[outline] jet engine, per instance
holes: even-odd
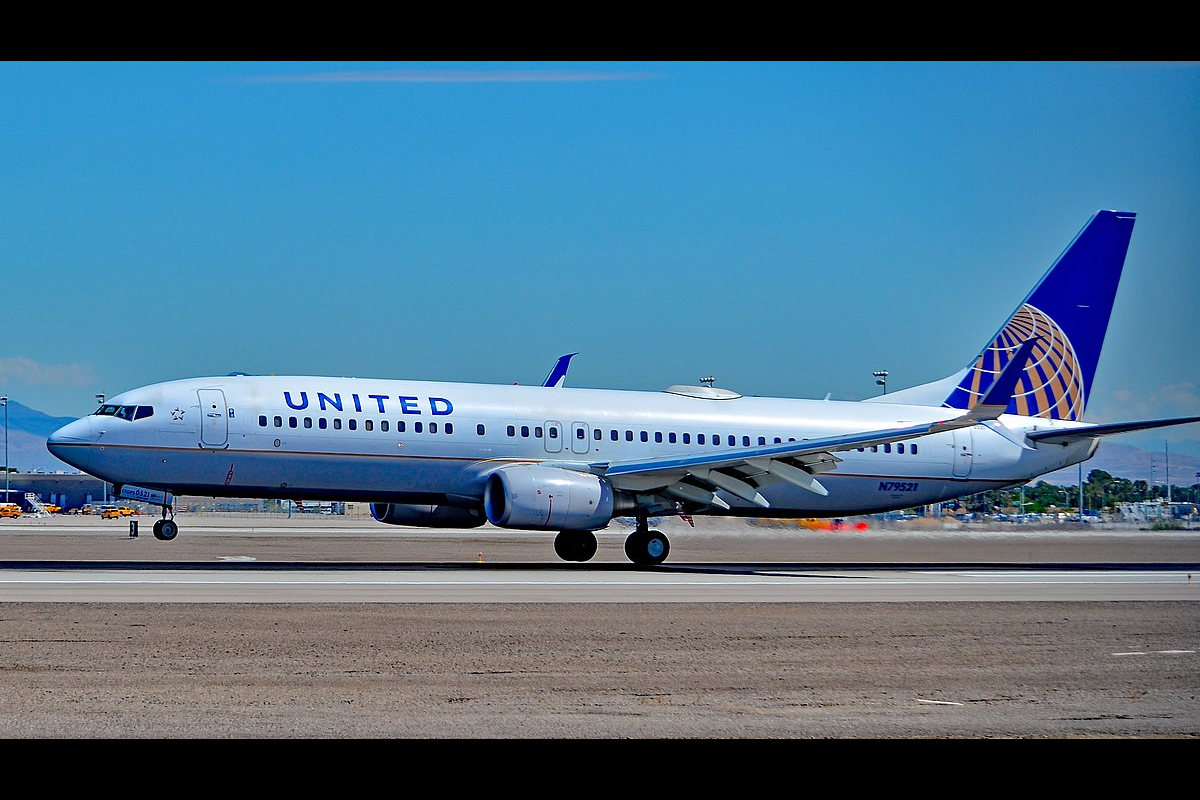
[[[477,509],[438,505],[422,504],[372,503],[369,507],[374,520],[388,524],[440,528],[472,528],[480,526],[487,520]]]
[[[484,508],[489,522],[500,527],[540,530],[595,530],[605,527],[613,518],[616,506],[612,486],[605,480],[597,476],[553,467],[515,466],[498,469],[488,477],[484,497]]]

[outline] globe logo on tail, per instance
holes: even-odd
[[[959,408],[971,408],[987,390],[1021,344],[1030,339],[1036,339],[1030,358],[1014,390],[1014,396],[1006,411],[1017,415],[1069,420],[1082,419],[1085,400],[1079,361],[1074,349],[1059,325],[1045,313],[1033,306],[1025,304],[1018,310],[988,347],[982,352],[944,405]]]

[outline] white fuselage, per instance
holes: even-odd
[[[153,409],[150,413],[93,414],[68,425],[50,437],[49,448],[61,459],[107,481],[195,495],[443,504],[469,507],[481,502],[487,475],[500,467],[534,463],[595,472],[597,465],[680,457],[926,423],[954,416],[951,410],[926,406],[750,397],[710,398],[672,393],[346,378],[232,376],[173,381],[131,390],[107,401],[110,406]],[[721,492],[730,509],[713,508],[711,512],[758,516],[842,516],[912,507],[1015,484],[1091,457],[1096,440],[1023,447],[984,425],[889,444],[838,451],[836,470],[819,475],[826,497],[782,481],[762,488],[768,509]],[[1077,423],[1005,415],[999,421],[1019,438],[1027,431],[1077,427]]]

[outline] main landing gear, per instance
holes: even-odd
[[[666,536],[658,531],[648,529],[648,513],[640,510],[637,513],[637,527],[627,538],[624,546],[627,557],[635,564],[642,566],[653,566],[663,563],[669,554],[670,545]],[[591,559],[597,552],[597,541],[593,532],[581,530],[564,530],[557,534],[554,544],[556,554],[564,561],[585,562]]]
[[[170,506],[163,505],[162,508],[162,514],[163,518],[155,522],[153,526],[153,534],[156,539],[167,541],[173,540],[178,534],[178,525],[173,519],[173,511]],[[168,514],[171,514],[171,518],[168,518]]]
[[[556,554],[562,559],[568,561],[585,562],[591,559],[597,551],[597,541],[593,532],[584,530],[563,530],[555,538],[554,547]]]
[[[637,527],[627,538],[624,546],[627,557],[635,564],[642,566],[653,566],[663,563],[669,554],[670,546],[668,538],[659,531],[648,529],[648,513],[639,509],[637,513]]]

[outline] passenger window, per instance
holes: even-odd
[[[697,444],[701,445],[705,444],[705,435],[701,433],[697,435]]]
[[[870,449],[872,453],[878,453],[878,445],[872,445]]]
[[[348,430],[357,430],[357,423],[356,419],[352,418],[347,421],[347,426]]]
[[[720,434],[714,434],[711,438],[713,446],[720,446]]]
[[[897,446],[897,453],[902,454],[905,452],[905,444],[903,443],[898,443]]]
[[[543,436],[543,428],[540,426],[535,426],[534,433],[535,438],[541,439]]]
[[[386,420],[381,420],[380,425],[380,430],[383,432],[389,432],[389,422]]]
[[[610,439],[615,442],[618,441],[619,435],[617,430],[613,429],[610,432]]]
[[[677,441],[677,434],[674,432],[668,432],[668,442],[674,445]]]
[[[303,423],[304,428],[308,429],[312,429],[312,418],[308,417],[305,417]]]
[[[656,443],[663,443],[663,437],[661,432],[655,432],[654,437]]]
[[[773,442],[775,444],[781,444],[783,440],[779,437],[774,437]]]
[[[602,440],[603,435],[601,429],[594,429],[594,440],[598,441]]]
[[[438,424],[435,422],[430,422],[428,425],[428,432],[432,434],[433,433],[437,433],[438,428]]]
[[[372,431],[374,427],[372,420],[368,419],[364,421],[364,429],[367,431]]]
[[[507,435],[510,437],[515,437],[516,431],[515,426],[511,425],[507,425]]]
[[[401,433],[406,431],[406,423],[402,420],[398,420],[396,423],[396,431]]]
[[[682,434],[682,444],[691,444],[691,437],[690,433],[686,433]]]
[[[274,426],[278,428],[283,426],[282,417],[280,416],[275,416],[273,420]]]
[[[890,443],[885,443],[883,447],[884,447],[884,453],[891,453],[892,448]]]
[[[743,435],[742,439],[742,443],[744,447],[748,447],[750,444],[750,437]],[[733,444],[732,440],[730,444]]]
[[[758,445],[761,446],[765,446],[766,442],[766,438],[762,436],[759,436],[757,440]]]
[[[267,417],[264,415],[260,415],[258,419],[260,427],[267,427]]]
[[[453,423],[447,422],[444,427],[445,434],[449,435],[453,434]]]
[[[477,424],[477,435],[481,436],[485,435],[485,426],[482,424]]]
[[[333,428],[336,430],[342,430],[342,422],[341,418],[333,418]]]
[[[549,434],[549,438],[554,439],[558,439],[558,429],[555,427],[551,427],[548,432]]]
[[[414,422],[414,433],[423,433],[423,423],[419,421]]]
[[[328,423],[326,418],[318,418],[318,427],[323,430],[327,429]]]
[[[911,454],[916,455],[918,452],[918,446],[915,442],[911,446]]]
[[[524,438],[528,438],[530,434],[530,430],[528,426],[522,425],[520,431],[521,429],[521,436]]]
[[[297,418],[293,416],[294,417],[289,417],[289,428],[297,428],[298,424]]]
[[[648,441],[648,433],[644,430],[640,432],[640,441],[644,443]]]
[[[586,434],[583,428],[581,427],[576,429],[576,438],[582,440],[586,438]]]
[[[628,442],[632,442],[634,438],[632,430],[626,430],[625,435],[625,440]]]

